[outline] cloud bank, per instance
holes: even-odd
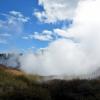
[[[27,40],[34,39],[40,41],[52,41],[53,39],[53,32],[48,30],[42,30],[44,31],[40,33],[38,32],[34,32],[33,34],[26,36],[25,36],[21,38]]]
[[[36,52],[38,53],[28,53],[24,55],[20,58],[21,64],[21,69],[27,72],[42,75],[59,75],[63,74],[70,75],[77,75],[91,73],[91,72],[96,70],[96,69],[100,68],[100,16],[99,12],[100,6],[100,0],[54,0],[39,0],[39,4],[44,6],[44,11],[42,12],[35,12],[35,16],[36,14],[40,21],[41,20],[45,22],[55,22],[58,20],[65,20],[71,18],[73,19],[73,23],[72,23],[71,27],[65,30],[61,29],[55,29],[55,32],[61,35],[61,33],[63,37],[72,37],[79,42],[76,42],[71,39],[66,39],[64,38],[58,39],[49,44],[49,46],[42,50]]]
[[[49,23],[53,23],[59,21],[71,19],[73,18],[75,10],[79,2],[79,0],[39,0],[39,5],[42,5],[44,9],[44,11],[40,11],[36,10],[34,13],[35,16],[42,22]]]

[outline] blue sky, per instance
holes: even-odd
[[[37,74],[43,74],[48,75],[46,74],[52,75],[59,74],[59,75],[63,74],[71,75],[86,74],[95,69],[100,66],[100,60],[99,62],[100,56],[100,16],[99,12],[100,8],[100,0],[0,0],[0,51],[3,52],[14,50],[18,50],[22,52],[32,50],[35,52],[36,49],[38,56],[33,53],[30,52],[29,55],[27,54],[22,58],[23,66],[26,71],[32,71]]]
[[[17,49],[21,51],[26,51],[30,49],[35,50],[41,48],[47,47],[49,43],[50,43],[55,40],[59,38],[61,38],[63,37],[59,35],[53,31],[57,29],[60,30],[65,28],[66,27],[64,26],[69,27],[72,22],[71,19],[62,18],[62,17],[60,18],[56,16],[55,18],[51,18],[51,20],[49,14],[47,17],[46,13],[45,4],[47,3],[42,4],[42,2],[40,5],[41,0],[40,1],[38,0],[0,0],[0,51],[8,51],[12,49]],[[42,12],[46,14],[42,15]],[[38,16],[39,14],[40,16],[40,17]],[[47,10],[48,12],[48,9]]]

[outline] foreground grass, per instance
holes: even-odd
[[[72,80],[68,81],[62,80],[53,80],[41,83],[36,82],[37,78],[37,76],[28,75],[22,74],[18,75],[10,73],[9,72],[4,70],[5,69],[0,69],[0,100],[19,100],[17,99],[26,100],[100,100],[100,81],[95,79],[96,80]]]

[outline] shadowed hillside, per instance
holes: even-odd
[[[0,100],[19,100],[17,99],[26,100],[100,100],[100,81],[99,79],[89,80],[81,80],[77,79],[73,80],[51,80],[43,82],[38,82],[37,80],[42,77],[32,75],[28,75],[18,70],[11,68],[7,68],[6,66],[2,65],[0,65]]]
[[[22,72],[11,68],[7,68],[6,66],[0,65],[0,100],[16,100],[20,99],[25,100],[49,100],[50,96],[49,98],[49,91],[48,93],[47,89],[43,88],[42,87],[36,80],[37,80],[37,76],[26,75],[26,74]]]

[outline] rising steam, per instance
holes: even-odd
[[[68,33],[72,37],[79,41],[77,43],[72,40],[63,39],[59,39],[51,43],[43,52],[39,52],[37,55],[33,53],[29,53],[21,57],[21,67],[24,71],[42,75],[58,75],[62,74],[71,75],[73,74],[78,75],[83,74],[90,73],[99,68],[100,66],[100,16],[99,12],[100,6],[100,1],[98,0],[84,0],[80,1],[76,9],[75,10],[75,14],[73,19],[73,23],[71,27],[66,31],[66,38]]]
[[[32,52],[24,54],[25,55],[20,56],[20,59],[19,59],[21,67],[19,68],[24,71],[30,73],[42,75],[59,75],[63,74],[68,75],[78,75],[90,73],[94,71],[100,67],[100,16],[99,12],[100,8],[100,0],[80,0],[80,1],[76,9],[75,10],[75,14],[73,18],[73,23],[70,28],[66,30],[65,36],[67,37],[67,34],[69,34],[71,38],[72,37],[78,41],[78,42],[73,41],[73,40],[64,39],[60,39],[53,41],[55,42],[50,43],[48,47],[41,51],[41,50],[36,53],[32,53]]]

